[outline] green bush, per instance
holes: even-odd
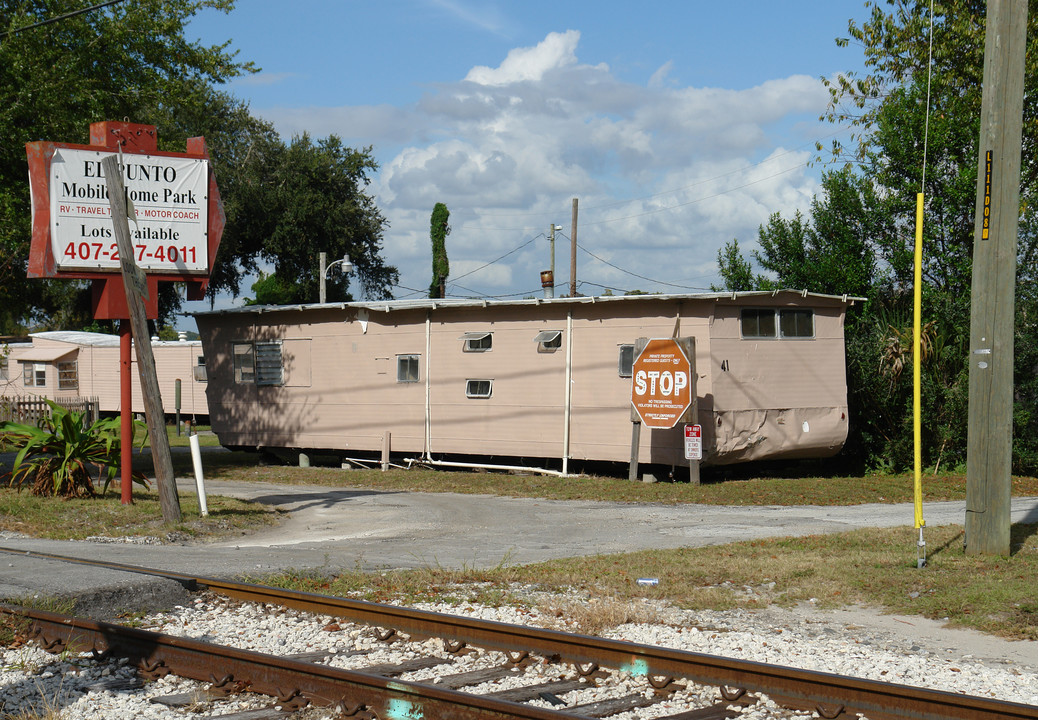
[[[48,400],[52,415],[35,426],[8,421],[0,422],[0,443],[19,448],[12,469],[5,477],[9,479],[9,486],[20,488],[28,487],[32,494],[41,496],[90,497],[96,494],[91,470],[96,471],[99,481],[103,480],[102,492],[106,491],[116,475],[121,451],[121,421],[118,417],[101,419],[87,426],[84,420],[86,413],[71,411]],[[149,485],[144,474],[134,473],[133,480],[145,486]],[[141,424],[134,422],[134,435]]]

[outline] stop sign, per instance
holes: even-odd
[[[651,428],[672,428],[679,422],[693,404],[693,394],[692,369],[690,360],[677,339],[650,339],[634,361],[632,372],[632,404],[643,424]]]

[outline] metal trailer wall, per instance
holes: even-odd
[[[783,292],[618,298],[579,298],[513,302],[409,301],[253,308],[195,314],[209,373],[208,398],[212,428],[227,446],[334,450],[343,454],[380,451],[385,433],[391,433],[393,452],[435,457],[473,455],[529,459],[577,459],[625,462],[631,457],[630,379],[617,371],[620,346],[634,343],[638,337],[695,336],[699,410],[706,463],[722,463],[780,457],[821,457],[837,453],[847,436],[847,411],[843,327],[847,298]],[[813,337],[791,339],[746,339],[740,335],[740,311],[745,308],[810,308],[815,316]],[[272,343],[280,351],[281,373],[275,385],[236,381],[231,349],[235,343]],[[641,433],[640,461],[668,465],[685,464],[682,427]],[[397,382],[401,356],[418,358],[418,382]],[[492,347],[478,352],[465,351],[465,333],[491,333]],[[491,380],[490,397],[466,397],[469,380]],[[562,332],[559,348],[548,348],[534,341],[541,331]]]

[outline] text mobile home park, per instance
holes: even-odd
[[[631,406],[633,349],[638,338],[694,337],[694,368],[705,463],[720,464],[766,459],[824,457],[838,452],[847,437],[848,417],[843,326],[846,309],[856,299],[791,291],[761,292],[517,300],[420,300],[253,307],[195,313],[208,372],[208,403],[213,430],[227,447],[324,453],[359,459],[378,457],[388,432],[394,457],[465,460],[474,457],[518,464],[557,467],[570,460],[629,462],[632,438]],[[683,426],[667,430],[647,429],[640,434],[639,461],[664,466],[685,466]]]

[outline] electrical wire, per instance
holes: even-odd
[[[680,285],[650,278],[630,271],[620,267],[598,256],[585,248],[578,242],[577,245],[578,248],[597,260],[607,265],[624,273],[643,280],[661,285],[683,289],[700,290],[706,290],[707,288],[692,286]]]
[[[16,29],[0,33],[0,39],[28,30],[50,24],[86,13],[122,2],[124,0],[109,0],[106,2],[100,3],[83,9],[67,13],[45,20],[41,21]]]
[[[920,192],[925,192],[925,182],[927,161],[928,141],[928,133],[930,116],[931,89],[933,54],[933,0],[930,1],[929,23],[929,46],[925,121],[924,124],[924,138],[923,151],[922,172]]]
[[[524,248],[539,238],[546,237],[543,232],[499,257],[469,272],[454,278],[455,282],[463,278],[473,274],[491,265],[496,263],[514,253]]]

